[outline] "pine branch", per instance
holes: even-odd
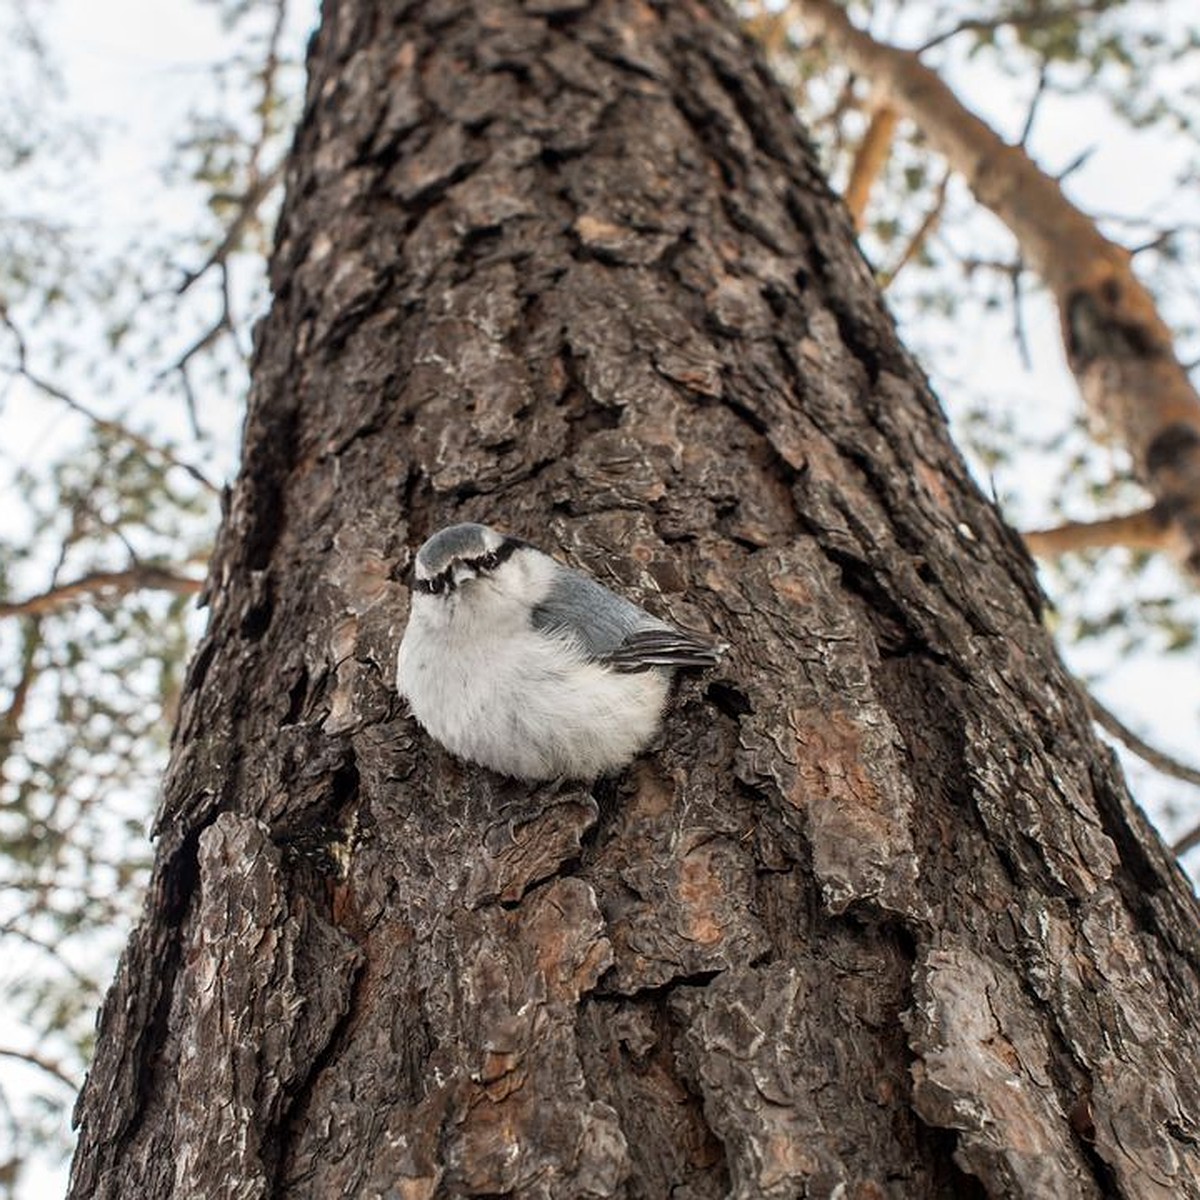
[[[16,616],[40,616],[60,609],[82,597],[99,593],[121,595],[144,590],[168,591],[180,595],[197,594],[203,587],[202,580],[176,574],[167,569],[150,565],[139,564],[121,571],[101,571],[91,572],[72,581],[56,585],[41,593],[22,600],[0,603],[0,618]]]
[[[1036,556],[1046,558],[1085,549],[1121,546],[1138,550],[1178,550],[1181,538],[1159,507],[1154,506],[1134,513],[1088,522],[1070,522],[1054,528],[1027,532],[1023,536],[1028,549]]]
[[[854,160],[849,181],[844,194],[844,198],[853,218],[856,229],[861,231],[872,188],[887,163],[899,116],[894,108],[884,102],[873,109],[869,123]]]
[[[80,1081],[74,1079],[56,1062],[34,1052],[21,1051],[10,1047],[0,1047],[0,1056],[24,1062],[38,1068],[69,1088],[73,1092],[77,1092],[80,1087]]]

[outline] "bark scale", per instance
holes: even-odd
[[[209,578],[212,621],[188,676],[160,817],[153,887],[102,1014],[97,1056],[81,1100],[72,1196],[284,1197],[1153,1196],[1197,1195],[1197,911],[1183,877],[1133,807],[1044,634],[1027,554],[967,478],[921,375],[900,346],[851,234],[782,98],[717,0],[327,1],[272,270],[277,301],[260,334],[243,463]],[[558,552],[678,623],[715,630],[734,647],[723,670],[681,685],[660,746],[615,782],[535,790],[463,766],[430,745],[396,701],[392,680],[413,549],[450,519],[486,519]]]

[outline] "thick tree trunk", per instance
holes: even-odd
[[[326,1],[274,265],[276,303],[260,337],[244,460],[210,579],[211,626],[191,669],[165,788],[153,889],[102,1015],[96,1062],[81,1100],[73,1197],[590,1196],[1176,1196],[1200,1194],[1198,913],[1185,882],[1129,800],[1040,626],[1038,593],[1023,549],[968,480],[921,375],[904,353],[806,143],[718,0]],[[681,686],[660,747],[614,783],[537,791],[460,764],[433,746],[401,709],[392,682],[413,547],[445,521],[492,521],[559,553],[675,621],[717,631],[733,645],[723,669]]]

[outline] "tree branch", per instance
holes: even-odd
[[[1191,828],[1188,832],[1172,844],[1171,851],[1179,858],[1200,843],[1200,822]]]
[[[951,172],[945,171],[935,190],[934,202],[893,266],[879,274],[880,288],[885,291],[894,281],[899,274],[920,252],[939,224],[944,211],[948,193],[948,188]]]
[[[12,921],[7,921],[0,925],[0,937],[13,937],[42,952],[54,961],[70,977],[77,988],[82,992],[94,992],[97,987],[96,981],[89,978],[66,960],[56,946],[35,936]]]
[[[853,25],[836,0],[794,0],[793,8],[849,69],[869,78],[886,100],[918,124],[932,148],[965,178],[978,200],[1008,226],[1020,245],[1022,258],[1038,273],[1058,303],[1067,358],[1088,407],[1131,452],[1138,477],[1183,534],[1187,566],[1200,573],[1200,398],[1175,355],[1173,335],[1148,292],[1132,272],[1130,252],[1102,236],[1094,221],[1068,201],[1058,181],[1039,169],[1022,147],[1006,143],[986,123],[965,108],[953,91],[912,52],[880,43]]]
[[[176,295],[183,295],[214,266],[224,263],[239,244],[247,227],[256,215],[262,203],[279,181],[282,174],[282,163],[267,174],[258,178],[249,185],[239,200],[237,211],[227,227],[222,239],[200,266],[185,272],[184,277],[176,289]]]
[[[1032,555],[1045,558],[1085,549],[1122,546],[1138,550],[1170,550],[1180,539],[1179,533],[1157,505],[1139,512],[1088,522],[1072,522],[1050,529],[1028,532],[1022,535]]]
[[[895,109],[886,103],[873,108],[868,126],[855,157],[844,198],[853,218],[856,229],[861,230],[872,186],[886,165],[899,117]]]
[[[1127,726],[1098,700],[1081,681],[1077,681],[1085,694],[1091,714],[1096,723],[1138,757],[1163,774],[1200,787],[1200,770],[1182,762],[1150,745]]]
[[[33,1052],[20,1051],[10,1047],[0,1047],[0,1056],[24,1062],[38,1068],[69,1088],[75,1093],[80,1089],[80,1081],[73,1079],[63,1068],[53,1061]]]
[[[261,81],[260,98],[255,110],[259,119],[258,134],[251,146],[247,169],[247,185],[238,202],[238,207],[221,240],[201,266],[186,272],[177,289],[177,295],[183,295],[214,266],[223,265],[241,242],[246,229],[257,216],[260,207],[282,178],[283,161],[264,174],[261,169],[262,152],[274,132],[271,119],[276,100],[276,82],[281,61],[280,48],[288,10],[287,0],[278,0],[262,68],[258,74]],[[209,340],[230,326],[218,323],[207,336]],[[229,310],[226,296],[225,315],[227,320]],[[204,342],[189,353],[194,353],[208,342]]]
[[[1097,724],[1139,758],[1161,773],[1200,788],[1200,769],[1182,762],[1150,745],[1127,726],[1099,701],[1081,681],[1077,681],[1087,701],[1091,715]],[[1200,843],[1200,823],[1198,823],[1170,846],[1172,851],[1178,858]]]
[[[220,489],[215,485],[195,466],[179,458],[171,451],[156,444],[117,420],[101,416],[59,387],[34,372],[28,365],[27,345],[23,335],[13,322],[4,306],[0,304],[0,321],[14,339],[17,355],[15,373],[49,397],[58,401],[87,420],[97,429],[132,445],[146,455],[157,458],[168,465],[183,470],[210,493],[219,494]]]
[[[182,595],[197,594],[203,587],[202,580],[176,574],[165,568],[139,564],[122,571],[91,572],[75,580],[53,586],[44,592],[22,600],[0,603],[0,618],[16,616],[40,616],[60,609],[81,597],[95,593],[124,594],[141,590],[160,590]]]

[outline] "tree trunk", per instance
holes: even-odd
[[[102,1014],[96,1060],[80,1103],[73,1197],[899,1197],[1200,1195],[1198,915],[1187,883],[1132,804],[1041,627],[1039,594],[1022,546],[969,481],[919,371],[901,348],[848,228],[783,100],[717,0],[326,1],[273,267],[276,303],[259,336],[244,461],[210,575],[211,624],[188,677],[164,793],[153,887]],[[681,684],[659,746],[615,782],[535,790],[458,763],[427,740],[394,696],[394,665],[413,550],[435,528],[456,519],[486,520],[533,540],[678,623],[717,632],[733,646],[722,669]]]

